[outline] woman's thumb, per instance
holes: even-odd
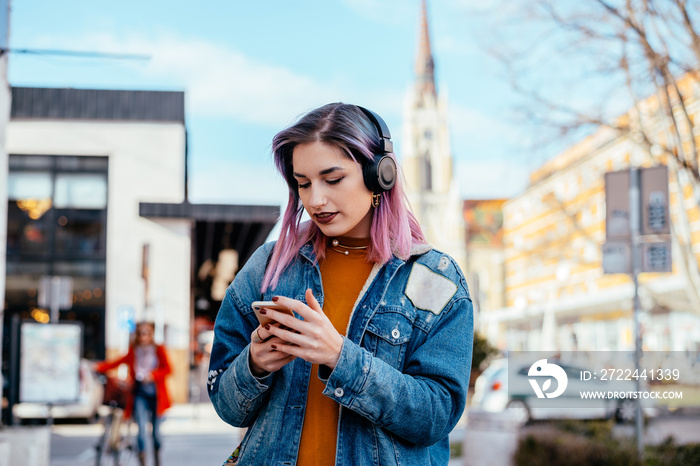
[[[313,293],[311,289],[307,289],[305,295],[308,306],[318,312],[323,313],[322,309],[319,303]]]

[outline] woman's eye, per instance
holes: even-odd
[[[309,182],[302,184],[298,184],[298,188],[303,189],[310,187],[311,183]]]
[[[345,177],[339,177],[341,178],[331,180],[327,180],[327,183],[333,185],[337,184]]]

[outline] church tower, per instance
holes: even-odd
[[[462,205],[458,188],[453,175],[453,160],[451,150],[447,111],[447,102],[445,94],[439,95],[435,84],[434,63],[430,41],[427,13],[426,0],[422,0],[418,49],[415,64],[415,83],[408,92],[405,100],[402,151],[402,162],[408,198],[428,240],[435,248],[451,255],[458,263],[463,271],[466,264],[466,247]]]

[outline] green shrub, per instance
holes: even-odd
[[[675,466],[700,465],[700,444],[678,445],[670,437],[660,445],[646,446],[644,460],[641,464],[637,457],[634,437],[620,439],[612,436],[612,421],[588,421],[566,420],[537,425],[527,429],[520,438],[514,458],[514,463],[519,466],[641,466]]]
[[[482,364],[489,362],[491,359],[499,354],[499,350],[491,345],[485,337],[478,333],[474,333],[474,337],[472,363],[472,369],[476,371],[483,370]]]
[[[676,445],[672,437],[668,437],[662,444],[646,448],[644,466],[675,466],[700,465],[700,444]]]
[[[559,465],[576,466],[639,466],[633,445],[614,445],[612,441],[591,438],[552,429],[545,433],[530,433],[521,438],[514,459],[517,466],[555,466]]]

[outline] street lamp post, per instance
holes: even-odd
[[[642,340],[640,321],[641,308],[639,296],[639,274],[644,272],[667,273],[672,271],[671,260],[670,221],[668,187],[668,172],[666,166],[659,165],[648,168],[639,168],[632,166],[626,170],[605,173],[606,225],[606,241],[603,247],[603,269],[606,274],[625,273],[632,278],[634,291],[633,300],[634,355],[636,374],[641,374]],[[635,427],[637,450],[640,460],[644,453],[643,430],[643,421],[640,396],[641,386],[640,377],[635,377],[635,383],[638,396],[634,399],[635,405]]]
[[[630,223],[630,249],[632,253],[632,266],[631,274],[634,286],[633,313],[634,338],[635,346],[635,370],[638,375],[640,371],[642,349],[641,340],[640,315],[641,309],[639,297],[639,284],[638,275],[641,270],[641,245],[640,236],[641,226],[640,205],[639,170],[635,167],[630,165],[630,183],[629,187]],[[642,460],[644,452],[643,431],[643,423],[640,397],[635,398],[635,432],[638,457]],[[635,389],[639,395],[641,389],[641,383],[638,376],[635,381]]]

